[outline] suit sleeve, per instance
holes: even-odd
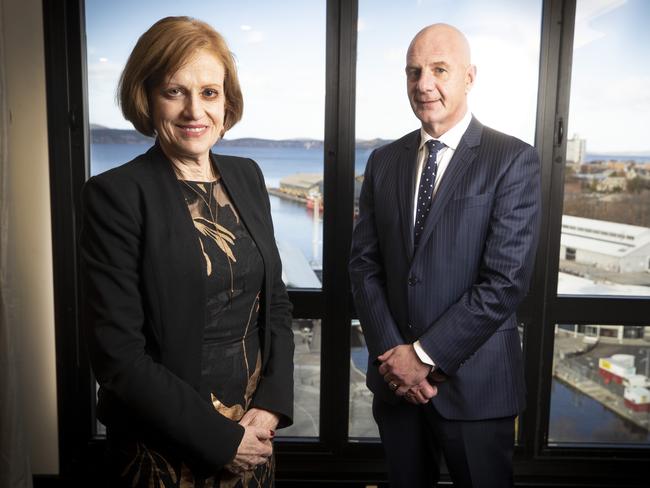
[[[355,306],[364,334],[370,357],[376,358],[388,350],[405,342],[392,315],[388,304],[385,273],[375,218],[375,203],[373,170],[375,162],[376,150],[369,156],[359,200],[359,215],[353,233],[349,269]]]
[[[143,221],[137,205],[129,206],[129,195],[125,185],[101,176],[89,179],[82,192],[83,217],[80,245],[84,291],[84,321],[90,357],[94,373],[103,390],[119,401],[133,419],[169,440],[186,453],[190,458],[216,471],[234,457],[244,432],[242,427],[218,413],[195,389],[152,358],[148,351],[147,335],[155,334],[145,313],[140,292],[142,258],[141,254]]]
[[[253,162],[256,171],[265,208],[265,215],[272,238],[271,246],[272,252],[272,266],[268,267],[273,271],[270,278],[271,288],[268,294],[270,302],[270,317],[269,321],[271,342],[269,352],[269,357],[257,387],[251,406],[264,409],[280,415],[279,429],[293,424],[293,398],[294,394],[293,379],[293,359],[294,345],[291,316],[292,306],[282,279],[282,268],[281,261],[274,238],[272,218],[269,198],[261,171],[257,165]]]
[[[481,264],[475,284],[455,303],[433,323],[419,339],[421,346],[446,375],[453,375],[464,362],[509,318],[513,315],[527,291],[533,268],[539,232],[540,210],[540,173],[538,156],[534,148],[527,146],[514,157],[497,186]]]

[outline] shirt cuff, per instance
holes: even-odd
[[[414,349],[419,359],[424,363],[428,365],[432,366],[432,372],[436,368],[436,364],[431,358],[423,349],[418,339],[413,344]]]

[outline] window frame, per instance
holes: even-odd
[[[528,407],[521,418],[519,442],[515,452],[515,470],[518,481],[557,484],[598,482],[598,486],[622,486],[614,473],[624,471],[631,487],[648,481],[644,479],[650,448],[547,447],[547,440],[555,323],[649,325],[642,318],[650,316],[650,299],[597,296],[556,296],[559,258],[566,143],[563,132],[568,116],[576,0],[543,0],[535,144],[542,162],[542,232],[530,291],[519,310],[518,317],[525,325],[524,344]],[[347,264],[351,238],[354,188],[355,92],[358,1],[328,0],[326,19],[326,87],[324,149],[325,211],[323,230],[323,288],[319,290],[291,290],[295,318],[318,318],[322,320],[321,364],[320,439],[289,439],[278,441],[278,478],[288,486],[308,480],[384,482],[386,478],[383,450],[377,441],[348,440],[350,324],[355,315],[350,292]],[[60,474],[62,479],[97,473],[104,441],[94,431],[94,390],[79,319],[80,287],[77,262],[78,204],[81,186],[89,173],[89,143],[84,0],[43,1],[50,164],[50,177],[54,263],[55,317]]]

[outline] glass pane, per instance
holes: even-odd
[[[295,347],[294,356],[294,423],[291,427],[278,431],[279,436],[319,437],[320,389],[321,339],[321,319],[294,319],[293,327]]]
[[[270,196],[276,237],[283,263],[283,278],[289,288],[320,288],[322,271],[323,149],[325,77],[325,2],[286,1],[279,4],[260,1],[240,2],[212,1],[207,9],[205,2],[186,1],[179,10],[178,3],[167,0],[134,2],[125,0],[110,2],[87,0],[85,4],[86,16],[88,86],[91,144],[91,175],[97,174],[128,161],[147,150],[154,141],[135,132],[130,123],[124,120],[115,102],[117,82],[130,52],[139,36],[156,21],[163,17],[180,13],[206,21],[224,35],[236,58],[245,107],[243,119],[213,149],[214,153],[241,156],[254,159],[262,169]],[[289,72],[280,59],[299,60],[300,68]]]
[[[406,91],[405,61],[407,48],[415,34],[428,24],[439,22],[451,23],[466,34],[472,49],[472,63],[477,66],[477,79],[469,97],[469,108],[479,121],[493,128],[515,136],[529,143],[534,144],[541,28],[542,0],[517,1],[513,0],[489,1],[459,0],[450,9],[448,2],[437,0],[425,0],[407,3],[382,0],[359,0],[356,109],[355,206],[358,210],[358,200],[366,162],[372,150],[419,128],[420,123],[411,110]],[[371,395],[365,385],[367,349],[361,339],[357,338],[358,323],[353,322],[351,342],[350,412],[349,437],[379,437],[371,412]]]
[[[476,82],[470,94],[469,109],[482,123],[520,138],[532,145],[534,141],[541,27],[541,0],[514,1],[510,0],[483,2],[464,0],[454,2],[454,8],[448,8],[448,2],[437,0],[424,0],[412,3],[369,0],[359,0],[356,114],[356,130],[357,144],[356,173],[361,174],[372,149],[398,138],[418,128],[420,124],[411,110],[406,91],[405,62],[406,52],[411,40],[420,29],[433,22],[444,22],[456,26],[466,34],[472,49],[472,63],[476,65],[478,72]],[[505,77],[504,66],[509,66]],[[514,62],[518,68],[511,69]]]
[[[563,324],[555,326],[555,340],[548,442],[551,447],[566,444],[608,444],[626,446],[650,447],[650,326],[591,325]]]
[[[353,320],[351,324],[350,338],[351,350],[350,375],[349,433],[349,438],[379,438],[379,433],[372,412],[372,403],[373,395],[366,385],[366,376],[368,357],[368,352],[360,325],[359,320]]]
[[[295,345],[294,358],[294,423],[291,427],[277,431],[279,437],[319,437],[320,385],[321,344],[321,321],[317,319],[293,319],[293,329]],[[96,435],[106,435],[106,427],[100,422],[96,420]],[[370,415],[369,419],[374,427],[371,411],[361,413]],[[362,382],[365,388],[365,375]],[[367,350],[365,355],[367,359]]]
[[[373,395],[366,385],[366,377],[368,353],[359,320],[352,320],[350,336],[351,352],[350,377],[349,434],[350,442],[363,438],[364,442],[370,439],[379,440],[379,432],[372,413],[372,405]],[[519,444],[519,416],[515,420],[515,443]],[[523,341],[523,324],[519,328],[520,337]]]
[[[650,100],[645,94],[650,77],[650,55],[645,47],[650,44],[650,35],[645,21],[650,15],[650,3],[638,0],[623,2],[599,2],[579,0],[577,4],[571,87],[564,196],[558,287],[558,294],[585,295],[617,295],[650,296],[650,143],[647,136]]]

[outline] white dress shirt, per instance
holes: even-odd
[[[422,127],[420,130],[420,142],[417,159],[417,164],[414,196],[413,215],[413,222],[415,222],[417,206],[418,190],[423,166],[428,156],[428,152],[426,146],[426,142],[431,139],[438,140],[446,146],[439,150],[436,157],[437,169],[432,198],[434,197],[445,172],[458,146],[472,119],[472,113],[468,110],[460,121],[437,139],[428,134]],[[414,349],[420,360],[424,363],[432,366],[432,372],[435,368],[435,363],[427,353],[423,349],[418,339],[413,344]]]

